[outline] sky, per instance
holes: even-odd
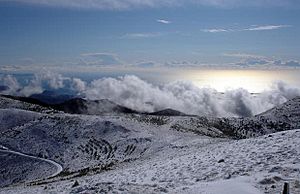
[[[50,90],[75,94],[92,100],[105,98],[125,106],[143,111],[151,111],[169,108],[197,114],[207,111],[209,114],[222,116],[227,115],[246,116],[264,111],[300,94],[300,37],[300,0],[125,0],[0,0],[0,92],[6,94],[28,96]]]
[[[231,88],[243,88],[252,93],[257,93],[269,88],[278,81],[300,88],[300,79],[298,75],[300,71],[300,1],[294,0],[140,0],[0,0],[0,86],[8,82],[14,89],[18,82],[7,75],[14,75],[20,83],[36,84],[31,82],[41,82],[41,79],[47,79],[51,86],[48,75],[54,74],[58,77],[69,77],[61,80],[69,80],[75,77],[84,81],[88,82],[105,77],[115,78],[119,76],[134,75],[149,83],[158,84],[164,84],[181,80],[190,81],[198,87],[210,87],[223,92]]]
[[[35,65],[37,69],[41,66],[62,67],[62,65],[83,66],[87,69],[91,66],[111,67],[115,65],[135,65],[141,68],[154,67],[152,66],[185,67],[234,68],[238,66],[247,67],[268,67],[272,66],[295,67],[299,66],[300,40],[297,36],[300,32],[300,2],[296,0],[255,0],[251,1],[241,0],[143,0],[91,0],[87,1],[79,0],[0,0],[0,65],[4,71],[20,68],[31,69],[30,65]],[[78,71],[83,71],[80,67]]]

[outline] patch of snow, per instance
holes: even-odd
[[[211,182],[201,183],[195,185],[190,187],[186,187],[181,193],[186,193],[211,194],[262,194],[262,192],[254,186],[253,181],[248,177],[240,177],[236,178],[227,180],[220,180]]]

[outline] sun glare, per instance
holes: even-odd
[[[194,83],[199,87],[210,87],[215,89],[220,92],[223,92],[227,90],[241,88],[245,89],[252,93],[258,93],[270,88],[272,84],[280,79],[287,83],[293,84],[299,81],[298,75],[300,71],[287,71],[265,70],[199,70],[197,71],[191,71],[186,73],[188,79]]]

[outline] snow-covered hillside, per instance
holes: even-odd
[[[300,108],[300,97],[298,97],[291,100],[290,100],[283,104],[273,108],[267,111],[256,116],[257,117],[261,119],[267,119],[278,120],[278,119],[282,122],[289,122],[292,124],[299,126]]]
[[[239,119],[234,118],[224,119],[230,125],[229,130],[238,138],[244,138],[255,137],[266,134],[271,133],[293,129],[300,128],[300,97],[298,97],[288,101],[287,102],[264,113],[257,115],[253,117],[243,118],[237,118]]]
[[[299,145],[300,137],[300,130],[292,130],[300,127],[300,102],[299,97],[265,113],[250,118],[217,118],[182,115],[172,110],[175,115],[166,115],[171,111],[163,111],[164,114],[124,114],[124,112],[115,112],[101,116],[68,114],[11,99],[0,98],[0,144],[15,152],[36,157],[31,159],[11,153],[0,152],[0,159],[5,167],[4,176],[1,186],[15,183],[9,187],[0,189],[0,193],[77,193],[110,192],[115,191],[119,193],[160,193],[164,192],[179,193],[220,193],[220,187],[226,193],[278,193],[285,181],[291,182],[291,191],[300,192],[299,184],[296,180],[300,178],[300,149]],[[63,167],[63,171],[54,177],[49,177],[55,166],[51,165],[51,161],[58,165]],[[24,165],[20,165],[19,160],[24,161]],[[23,172],[25,176],[19,176],[19,172]],[[48,163],[39,159],[48,159]],[[42,173],[49,168],[49,173]],[[73,183],[78,180],[79,185]],[[36,168],[30,168],[31,164]]]
[[[33,181],[38,179],[42,179],[46,177],[50,177],[56,174],[57,170],[56,166],[52,162],[32,156],[28,156],[20,153],[5,149],[0,149],[0,187],[6,186],[26,181]]]
[[[96,192],[137,193],[203,193],[214,194],[223,193],[225,194],[236,193],[256,194],[261,193],[280,193],[284,182],[289,182],[293,193],[299,193],[300,163],[299,155],[300,149],[299,145],[300,137],[300,130],[292,130],[287,132],[282,132],[257,138],[242,140],[232,140],[215,142],[205,138],[200,138],[189,141],[176,141],[170,146],[164,148],[150,156],[131,162],[123,163],[116,166],[110,170],[88,176],[77,177],[63,181],[57,181],[35,186],[18,186],[1,189],[0,193],[49,193],[53,192],[64,193],[92,193]],[[75,180],[80,184],[74,187]]]

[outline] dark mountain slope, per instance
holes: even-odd
[[[61,94],[57,93],[54,91],[45,90],[43,93],[38,94],[34,94],[29,97],[40,101],[47,104],[55,104],[62,103],[75,97],[72,95],[65,94]]]
[[[149,113],[149,115],[164,116],[188,116],[188,115],[179,111],[171,109],[165,109],[160,111]]]
[[[105,114],[123,114],[138,113],[138,112],[115,103],[106,99],[98,100],[87,100],[80,98],[74,98],[58,104],[50,104],[46,103],[34,98],[29,97],[25,97],[5,95],[0,95],[0,102],[2,101],[0,108],[17,108],[26,110],[35,111],[41,109],[55,110],[62,111],[66,113],[75,114],[100,115]],[[31,106],[34,108],[27,108]],[[18,106],[15,105],[18,104]]]
[[[114,113],[118,114],[122,113],[126,114],[127,113],[137,113],[137,112],[128,108],[119,105],[106,99],[92,101],[79,98],[74,98],[63,103],[54,105],[52,106],[54,109],[73,114],[83,114],[94,115],[109,114]]]

